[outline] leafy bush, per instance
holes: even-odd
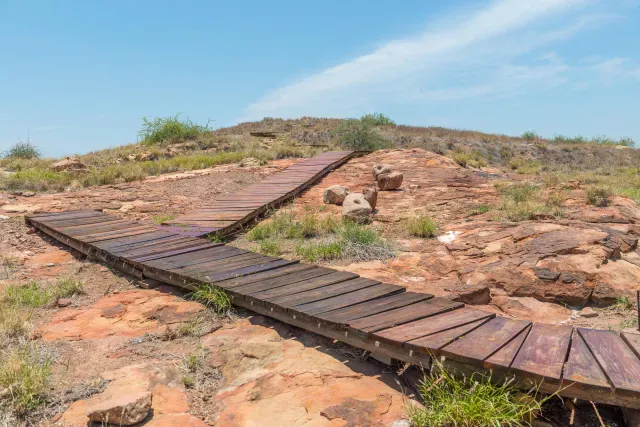
[[[142,127],[138,134],[144,144],[151,145],[158,144],[175,143],[190,139],[194,139],[201,134],[210,130],[208,124],[204,126],[193,123],[190,119],[181,120],[178,115],[171,117],[156,117],[150,119],[144,116]]]
[[[37,147],[29,142],[19,142],[12,146],[9,150],[4,153],[2,153],[4,158],[11,159],[23,159],[27,160],[40,158],[41,154]]]
[[[347,119],[339,124],[334,132],[334,136],[338,138],[340,144],[347,149],[359,151],[373,151],[388,147],[392,144],[380,135],[379,135],[372,124],[362,120],[354,119]]]
[[[533,141],[540,138],[535,131],[527,131],[522,134],[522,138],[528,141]]]
[[[486,427],[505,426],[517,427],[529,425],[541,408],[542,401],[537,400],[534,395],[523,393],[510,382],[494,383],[490,376],[475,373],[468,377],[457,378],[440,367],[433,370],[429,376],[425,376],[419,385],[419,391],[423,401],[423,406],[411,405],[407,407],[408,416],[412,426],[421,427]]]
[[[367,114],[361,117],[361,121],[368,124],[372,126],[394,126],[397,124],[387,116],[381,113],[374,113],[372,114]]]
[[[409,219],[406,224],[406,228],[410,235],[425,238],[435,237],[438,231],[438,227],[436,223],[430,218],[426,216],[420,216]]]

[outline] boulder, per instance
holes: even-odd
[[[51,169],[57,172],[64,171],[74,171],[72,172],[81,171],[87,171],[87,165],[81,162],[76,158],[67,158],[57,162],[51,165]]]
[[[373,169],[373,178],[377,180],[379,175],[384,174],[388,174],[392,172],[392,168],[390,165],[386,164],[374,164]]]
[[[343,203],[343,208],[342,213],[344,218],[350,219],[356,221],[360,221],[368,219],[372,212],[371,206],[363,194],[353,193],[348,195],[347,195]]]
[[[369,203],[371,207],[371,208],[375,210],[377,204],[378,190],[374,187],[370,187],[363,190],[363,194],[365,198]]]
[[[491,300],[490,288],[485,285],[464,285],[456,287],[450,288],[445,288],[446,291],[452,292],[450,298],[452,301],[461,302],[472,305],[478,305],[489,304]]]
[[[150,391],[141,391],[129,394],[123,394],[95,405],[91,407],[90,411],[87,415],[91,421],[102,423],[108,423],[112,425],[134,425],[144,420],[151,409],[152,403],[152,396]]]
[[[389,190],[394,190],[400,188],[403,181],[403,174],[399,172],[393,172],[389,173],[383,174],[378,175],[377,180],[378,186],[382,191]]]
[[[598,316],[598,312],[597,312],[591,307],[584,307],[579,313],[580,317],[587,318],[591,318],[596,317]]]
[[[342,205],[345,199],[349,193],[349,190],[345,187],[341,185],[334,185],[325,189],[323,197],[324,203],[329,204]]]

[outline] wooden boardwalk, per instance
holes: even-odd
[[[496,377],[513,374],[520,385],[527,386],[536,383],[544,393],[559,391],[560,395],[640,409],[640,339],[634,334],[619,335],[611,331],[555,326],[510,319],[426,294],[409,292],[403,287],[362,278],[355,274],[257,254],[200,238],[185,236],[142,223],[120,219],[94,210],[29,215],[26,219],[28,223],[70,247],[139,278],[150,278],[191,290],[203,284],[213,284],[226,290],[236,305],[381,355],[428,367],[432,357],[442,357],[444,368],[466,372],[492,369]]]
[[[184,235],[197,236],[212,234],[223,236],[231,233],[268,210],[277,206],[283,202],[296,196],[328,172],[338,167],[353,157],[362,154],[361,152],[347,151],[327,152],[299,162],[281,171],[270,176],[266,179],[232,194],[220,198],[207,205],[167,222],[164,228],[169,231]]]

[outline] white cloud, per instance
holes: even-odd
[[[605,18],[601,16],[580,15],[572,24],[563,19],[557,28],[548,28],[547,21],[575,7],[586,4],[590,0],[499,0],[470,16],[457,19],[458,24],[439,27],[410,38],[388,42],[370,53],[311,75],[301,80],[273,91],[248,107],[245,119],[257,119],[267,116],[340,115],[345,112],[389,100],[390,96],[401,102],[427,98],[436,99],[456,99],[462,97],[479,96],[520,89],[530,82],[549,79],[552,85],[562,81],[561,75],[568,68],[557,56],[544,58],[544,65],[511,65],[513,60],[531,50],[570,36],[576,32]],[[546,25],[543,29],[535,28],[539,24]]]

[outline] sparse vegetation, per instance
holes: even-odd
[[[188,119],[184,120],[180,119],[180,115],[178,113],[176,116],[168,117],[143,118],[143,124],[139,133],[142,143],[148,145],[177,143],[196,138],[201,134],[210,131],[208,123],[205,127],[194,123]]]
[[[0,343],[7,340],[14,340],[21,336],[27,335],[31,327],[29,322],[31,315],[30,313],[20,309],[18,306],[3,302],[0,305]]]
[[[69,278],[60,278],[53,286],[45,287],[40,283],[36,281],[32,281],[24,285],[10,285],[6,287],[5,292],[4,299],[12,304],[35,308],[44,307],[53,304],[60,298],[70,297],[74,295],[79,295],[83,293],[83,283]]]
[[[409,234],[416,237],[429,238],[436,236],[438,229],[437,225],[430,217],[426,216],[417,216],[409,219],[406,223],[406,228]]]
[[[202,303],[202,304],[220,314],[226,313],[231,307],[231,300],[228,294],[222,289],[216,286],[209,284],[198,285],[198,289],[189,295],[190,299]]]
[[[315,262],[323,260],[333,260],[341,258],[343,253],[343,246],[339,241],[320,242],[313,242],[301,245],[296,248],[296,254],[305,260],[311,262]]]
[[[586,194],[588,203],[592,205],[600,207],[607,207],[614,192],[608,186],[600,185],[596,185],[598,186],[593,186],[586,189]]]
[[[38,354],[38,348],[33,344],[24,344],[17,347],[13,347],[0,352],[0,388],[8,391],[0,396],[0,407],[10,408],[10,410],[18,415],[23,415],[44,403],[44,395],[46,391],[47,381],[51,373],[51,360]]]
[[[627,296],[623,296],[616,298],[615,307],[622,310],[632,310],[636,307],[632,299]]]
[[[582,136],[571,137],[567,137],[562,135],[555,135],[553,139],[553,143],[564,144],[585,144],[608,145],[618,146],[633,147],[635,146],[635,142],[632,138],[628,137],[624,137],[617,139],[610,138],[605,135],[600,136],[591,138],[586,138]]]
[[[152,220],[155,224],[160,225],[168,221],[170,221],[176,218],[177,216],[173,214],[169,214],[163,213],[165,214],[159,214],[152,216]]]
[[[457,148],[445,154],[461,166],[465,167],[469,167],[478,168],[488,165],[482,154],[475,150],[469,150],[461,148]]]
[[[338,138],[339,143],[346,149],[361,151],[373,151],[391,146],[390,142],[383,137],[376,131],[374,126],[369,119],[364,120],[360,119],[347,119],[338,125],[333,134]]]
[[[531,183],[521,183],[517,184],[507,185],[501,188],[504,198],[498,213],[504,218],[513,221],[519,221],[536,219],[546,215],[554,217],[561,217],[563,214],[562,204],[565,196],[561,193],[555,193],[550,192],[545,194],[539,187]]]
[[[0,256],[0,280],[9,279],[11,278],[12,274],[17,262],[13,257],[2,255],[4,256]]]
[[[15,144],[11,147],[5,152],[0,154],[6,159],[14,160],[18,159],[27,160],[37,159],[40,158],[41,154],[38,148],[34,145],[29,142],[20,142]]]
[[[266,239],[259,242],[260,253],[271,256],[280,256],[282,253],[282,249],[279,244],[277,240]]]
[[[471,216],[484,214],[488,212],[492,209],[492,207],[488,205],[480,205],[473,207],[469,210],[468,215]]]
[[[424,377],[419,386],[419,390],[423,403],[423,407],[412,405],[407,406],[408,416],[412,426],[419,427],[466,427],[527,426],[540,410],[544,400],[536,399],[536,396],[522,392],[509,382],[495,383],[490,376],[475,373],[470,377],[457,378],[442,368],[432,370],[431,374]]]

